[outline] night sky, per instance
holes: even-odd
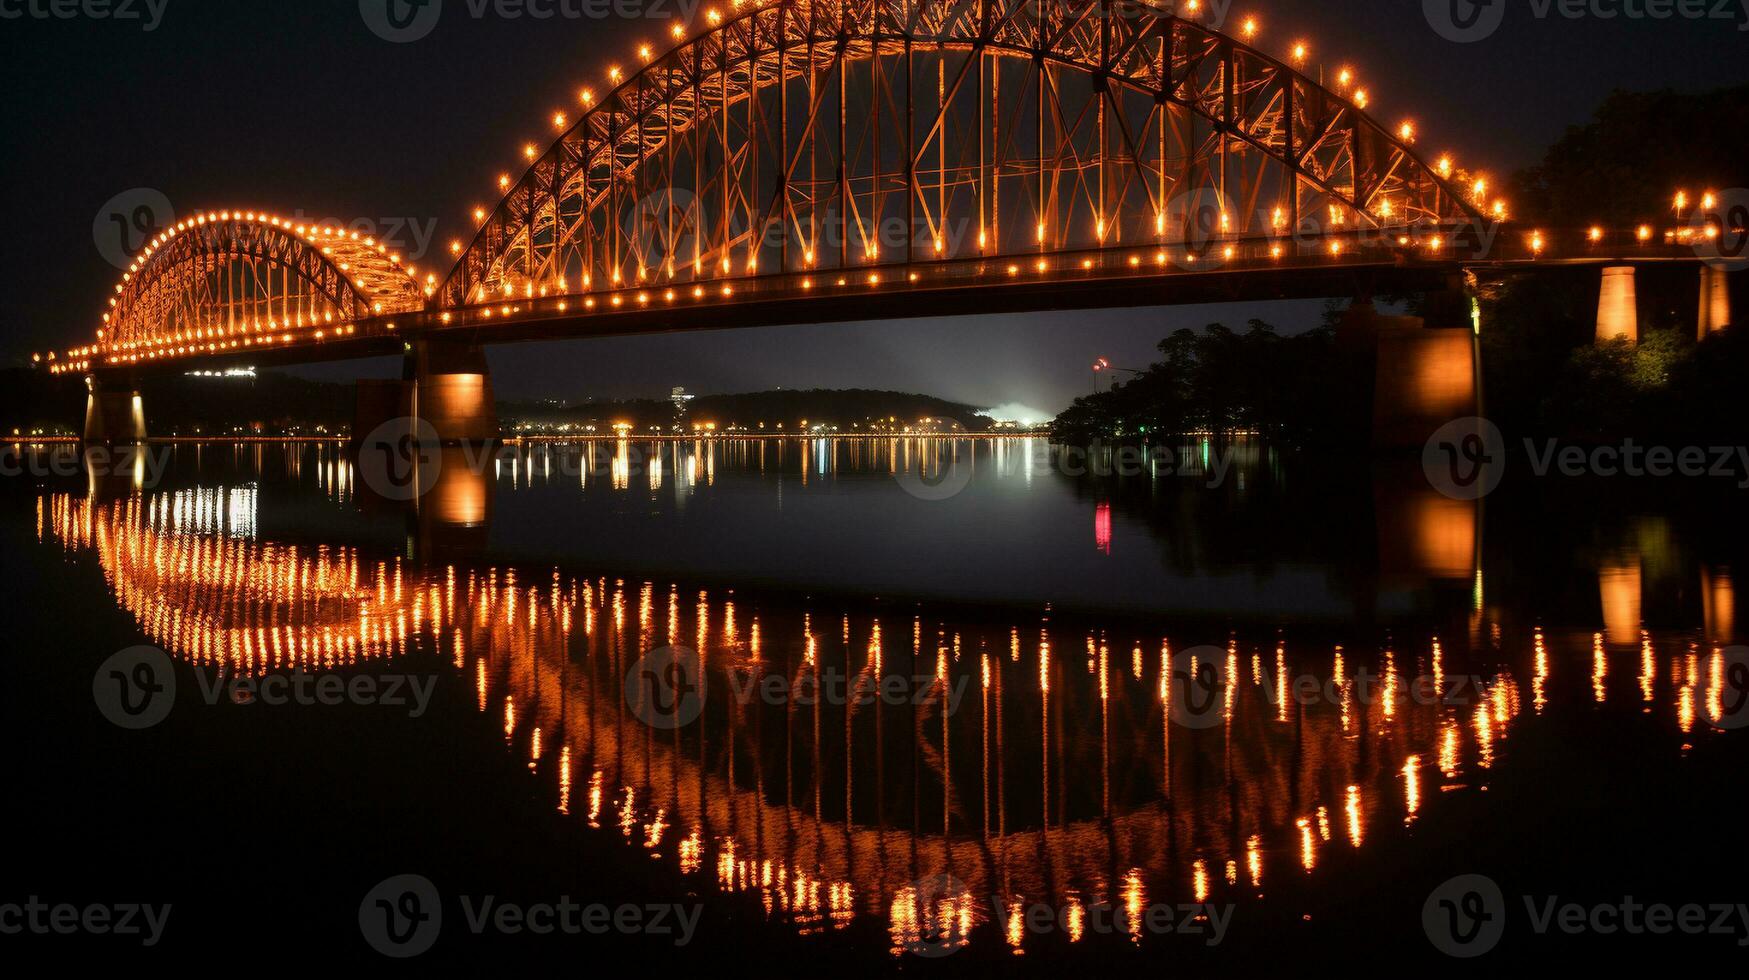
[[[86,340],[117,274],[102,254],[93,227],[108,201],[137,187],[159,190],[180,214],[236,206],[397,228],[410,257],[430,237],[423,265],[447,269],[446,241],[471,236],[470,207],[495,203],[494,176],[517,165],[518,146],[551,140],[547,118],[587,82],[600,89],[607,64],[628,61],[637,41],[660,42],[676,16],[697,10],[696,0],[620,0],[655,12],[655,19],[534,18],[472,15],[486,0],[449,0],[431,35],[410,44],[389,44],[367,28],[359,0],[151,0],[163,16],[151,32],[147,0],[92,0],[97,9],[131,8],[139,20],[33,17],[74,0],[0,0],[0,48],[8,242],[0,268],[0,355],[13,358]],[[1504,24],[1484,41],[1457,44],[1433,30],[1421,0],[1256,0],[1231,7],[1228,24],[1255,13],[1265,25],[1259,46],[1278,54],[1300,36],[1312,41],[1315,62],[1356,65],[1382,119],[1416,118],[1425,150],[1452,148],[1462,162],[1502,173],[1533,162],[1568,125],[1582,122],[1612,88],[1704,90],[1743,82],[1749,58],[1749,0],[1730,0],[1729,20],[1538,19],[1539,1],[1509,2]],[[986,406],[1017,404],[1052,413],[1092,385],[1088,365],[1099,355],[1133,368],[1150,362],[1155,342],[1175,328],[1262,317],[1290,331],[1315,323],[1319,305],[1301,303],[827,325],[491,348],[496,385],[502,395],[570,398],[659,394],[678,383],[699,392],[854,386],[916,390]],[[508,9],[596,9],[579,0],[509,0]],[[353,364],[327,375],[386,374],[392,365]]]

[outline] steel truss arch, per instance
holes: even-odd
[[[1170,13],[1167,0],[770,0],[652,58],[592,106],[513,183],[438,291],[438,306],[452,308],[506,297],[580,293],[591,289],[982,257],[1038,256],[1119,246],[1185,244],[1200,248],[1222,239],[1481,223],[1480,207],[1413,151],[1408,134],[1393,133],[1365,115],[1362,93],[1338,94],[1245,42]]]
[[[143,251],[117,286],[99,343],[110,361],[129,361],[164,349],[217,350],[271,340],[271,334],[344,324],[380,314],[414,312],[425,307],[426,291],[384,246],[341,228],[303,226],[264,214],[228,211],[199,215],[168,230]]]

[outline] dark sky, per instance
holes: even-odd
[[[86,339],[116,274],[101,253],[93,226],[108,201],[135,188],[156,189],[182,214],[204,208],[253,207],[349,221],[360,218],[430,234],[429,266],[445,266],[442,243],[471,231],[468,208],[495,203],[493,176],[514,166],[522,143],[549,140],[548,117],[642,40],[660,41],[679,12],[696,10],[696,0],[617,0],[658,14],[654,19],[472,16],[486,0],[449,0],[430,36],[409,44],[389,44],[367,28],[359,0],[150,0],[163,14],[150,32],[147,0],[91,0],[100,9],[133,8],[138,20],[36,17],[52,0],[0,0],[6,208],[12,228],[0,272],[0,354],[13,357]],[[1749,0],[1729,0],[1731,19],[1665,20],[1536,17],[1541,0],[1509,0],[1504,23],[1486,40],[1458,44],[1433,30],[1421,0],[1258,0],[1231,6],[1228,24],[1254,13],[1265,25],[1260,46],[1278,53],[1300,36],[1312,41],[1315,60],[1359,67],[1381,119],[1416,118],[1424,142],[1501,173],[1534,161],[1568,125],[1581,122],[1612,88],[1702,90],[1749,78]],[[1170,329],[1260,316],[1293,330],[1315,321],[1318,304],[1278,304],[830,325],[493,348],[491,358],[501,393],[563,397],[651,394],[679,383],[703,392],[771,387],[862,386],[918,390],[988,406],[1015,403],[1053,412],[1092,384],[1087,366],[1098,356],[1139,368]],[[605,0],[494,0],[512,10],[613,9]]]

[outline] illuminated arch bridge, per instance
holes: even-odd
[[[1575,259],[1652,258],[1686,243],[1610,234],[1499,233],[1507,209],[1485,177],[1418,153],[1413,121],[1384,125],[1367,113],[1373,97],[1351,68],[1311,76],[1304,41],[1273,57],[1254,45],[1260,25],[1248,18],[1229,33],[1201,23],[1200,5],[1159,0],[862,0],[738,0],[693,31],[677,23],[665,48],[641,46],[631,67],[609,67],[604,89],[578,91],[573,108],[551,115],[556,141],[525,146],[522,173],[500,176],[498,205],[475,210],[476,238],[451,244],[457,263],[444,277],[407,268],[378,244],[337,229],[296,225],[256,211],[220,211],[180,223],[147,247],[118,287],[96,342],[59,356],[54,370],[88,373],[245,354],[257,362],[345,357],[447,338],[469,345],[546,337],[1007,310],[1363,294],[1374,284],[1399,290],[1448,290],[1466,265]]]

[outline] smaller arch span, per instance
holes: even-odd
[[[82,353],[104,365],[127,364],[164,356],[314,341],[347,335],[356,321],[376,316],[422,311],[430,291],[396,253],[372,238],[340,227],[303,224],[259,211],[203,212],[164,231],[144,247],[116,285],[95,344]]]

